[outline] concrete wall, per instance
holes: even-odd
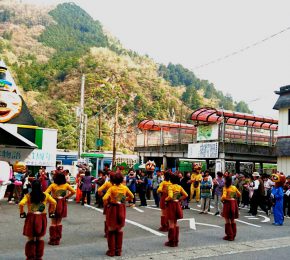
[[[279,110],[279,117],[278,132],[278,136],[289,136],[290,134],[290,125],[288,125],[288,108],[283,108]]]
[[[286,176],[290,174],[290,157],[278,157],[277,164],[277,170],[284,173]]]

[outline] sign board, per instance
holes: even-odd
[[[53,129],[43,129],[42,149],[33,149],[35,150],[29,149],[20,148],[14,147],[16,148],[9,147],[5,148],[0,148],[0,160],[6,161],[12,164],[18,161],[25,162],[29,166],[50,166],[55,167],[56,161],[56,157],[57,135],[57,131]]]
[[[207,158],[218,158],[218,142],[208,142],[206,143],[199,143],[189,144],[188,147],[188,158],[204,159]]]
[[[96,146],[103,146],[104,144],[104,143],[103,139],[97,139],[96,142]]]
[[[218,134],[219,128],[217,124],[213,124],[211,125],[199,125],[197,128],[197,141],[203,141],[218,140]]]

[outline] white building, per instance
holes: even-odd
[[[279,110],[278,136],[276,147],[277,149],[277,170],[284,173],[287,176],[290,172],[290,85],[282,87],[281,86],[279,91],[275,91],[276,94],[280,95],[278,99],[273,108],[274,109]]]

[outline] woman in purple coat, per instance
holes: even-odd
[[[93,175],[92,177],[89,170],[86,170],[85,174],[86,175],[82,177],[81,182],[82,188],[81,186],[82,194],[82,204],[80,205],[84,205],[85,199],[86,197],[87,199],[87,204],[90,205],[91,197],[92,185],[91,183],[94,178]]]

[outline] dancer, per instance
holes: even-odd
[[[122,184],[123,180],[123,177],[121,173],[116,173],[112,179],[111,177],[111,182],[114,184],[106,193],[103,198],[104,204],[107,208],[106,218],[106,222],[108,227],[108,233],[107,237],[108,247],[109,250],[106,253],[106,255],[111,256],[121,256],[122,252],[123,233],[122,229],[125,224],[126,212],[126,208],[125,204],[126,200],[130,201],[135,197],[132,193],[128,188],[128,187]]]
[[[67,199],[74,195],[76,193],[75,191],[66,181],[65,175],[62,173],[58,173],[54,178],[54,183],[49,186],[46,191],[47,193],[51,192],[52,196],[56,201],[57,205],[55,213],[55,218],[51,219],[51,225],[49,229],[50,237],[48,244],[53,245],[58,245],[60,244],[60,240],[62,236],[62,226],[61,222],[63,218],[67,217]]]
[[[100,198],[101,199],[108,190],[109,188],[113,186],[113,184],[111,180],[113,177],[115,173],[114,172],[110,172],[109,175],[110,176],[108,180],[99,188],[98,189],[98,194]],[[107,237],[108,231],[108,227],[106,221],[106,220],[104,221],[104,237]],[[104,216],[105,214],[105,218],[106,219],[106,216],[107,208],[104,204],[103,213]]]
[[[168,188],[171,184],[170,179],[170,172],[166,171],[164,175],[164,181],[161,182],[158,189],[157,188],[157,193],[161,193],[160,204],[159,204],[161,211],[161,226],[159,229],[159,231],[167,232],[168,230],[168,222],[166,214],[166,211],[165,200],[168,196]]]
[[[224,217],[225,221],[225,230],[226,236],[223,237],[224,241],[225,240],[233,241],[236,237],[237,231],[235,220],[239,217],[239,213],[238,208],[237,201],[236,199],[241,196],[241,195],[237,188],[236,187],[232,185],[232,179],[229,175],[225,180],[225,185],[223,189],[223,194],[221,200],[223,203],[223,207],[222,216]]]
[[[166,208],[167,216],[169,224],[168,236],[168,240],[165,244],[165,246],[176,247],[178,246],[179,238],[179,226],[177,226],[177,220],[183,218],[183,212],[181,208],[180,201],[186,200],[185,199],[189,196],[179,184],[180,180],[178,176],[173,174],[170,176],[170,180],[172,184],[168,186],[168,195],[166,199],[167,204]]]
[[[286,177],[280,173],[277,173],[272,175],[272,181],[275,182],[275,186],[272,189],[271,196],[274,202],[273,209],[274,221],[273,225],[278,226],[282,226],[284,221],[283,202],[284,197],[283,190],[284,183],[286,182]]]
[[[28,240],[25,246],[25,254],[28,259],[42,259],[44,252],[44,242],[42,238],[46,233],[47,224],[46,209],[46,204],[49,203],[49,217],[52,218],[55,216],[54,213],[56,206],[56,201],[47,193],[42,191],[41,184],[39,180],[34,180],[32,183],[32,189],[31,193],[26,194],[20,202],[19,205],[20,214],[20,218],[25,218],[25,222],[23,230],[23,235],[28,237]],[[24,210],[26,204],[29,212],[26,214]]]

